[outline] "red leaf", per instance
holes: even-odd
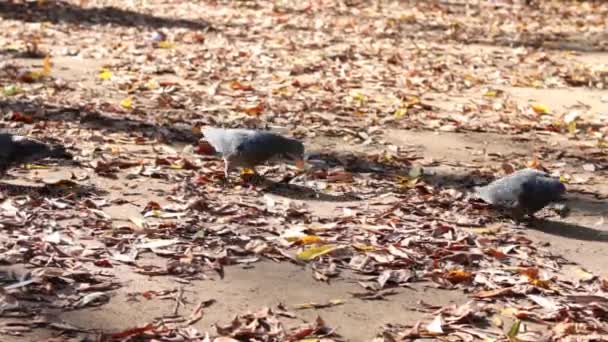
[[[95,266],[102,267],[112,267],[112,263],[107,259],[102,259],[100,260],[96,260],[94,263]]]
[[[10,120],[18,122],[21,122],[29,124],[33,123],[34,121],[32,117],[32,116],[22,114],[21,112],[13,112],[11,118],[10,116]]]
[[[119,339],[131,336],[138,336],[142,334],[147,331],[153,330],[154,328],[153,324],[150,323],[146,325],[146,326],[133,328],[125,330],[121,332],[112,334],[111,337],[114,339]]]

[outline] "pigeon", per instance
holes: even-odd
[[[300,168],[304,165],[304,145],[299,141],[266,131],[246,129],[237,129],[207,128],[202,131],[206,139],[217,152],[222,155],[225,163],[224,173],[227,180],[230,170],[236,167],[242,167],[252,169],[255,173],[255,166],[259,165],[276,158],[283,158],[295,161],[297,166]]]
[[[561,200],[566,191],[565,185],[557,179],[551,177],[546,173],[536,169],[526,168],[513,173],[497,180],[485,186],[476,188],[476,196],[489,204],[518,221],[522,220],[526,216],[533,218],[535,213],[548,205],[552,204]]]
[[[71,160],[73,157],[63,146],[48,144],[28,137],[6,133],[0,133],[0,177],[4,176],[9,169],[20,164],[31,162],[41,159],[48,158],[67,159]]]

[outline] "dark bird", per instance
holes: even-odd
[[[252,169],[255,173],[255,166],[256,166],[275,159],[288,159],[296,162],[296,166],[301,168],[304,164],[304,155],[305,149],[303,144],[297,140],[285,137],[265,131],[242,129],[207,128],[202,131],[206,139],[217,152],[222,155],[225,163],[224,173],[227,180],[230,171],[236,167],[242,167]]]
[[[18,165],[27,163],[46,158],[69,159],[74,158],[62,145],[47,144],[29,137],[15,135],[8,133],[0,133],[0,177],[4,176],[9,169]]]
[[[558,179],[552,177],[543,171],[527,168],[515,172],[497,180],[485,186],[476,188],[476,196],[492,206],[518,221],[522,220],[525,216],[534,217],[534,214],[548,205],[562,200],[566,190],[565,185]]]

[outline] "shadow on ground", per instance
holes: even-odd
[[[295,200],[320,201],[331,202],[346,202],[359,201],[362,199],[355,194],[349,193],[339,195],[335,195],[324,193],[306,186],[277,182],[270,180],[265,180],[266,186],[263,191],[267,193]]]
[[[0,102],[0,111],[5,113],[16,112],[30,116],[34,121],[41,120],[73,121],[78,123],[83,127],[110,132],[128,132],[161,138],[161,140],[194,143],[199,140],[200,134],[194,133],[191,124],[175,122],[171,123],[152,123],[141,120],[137,120],[127,117],[123,114],[107,112],[102,113],[85,107],[66,107],[45,103],[36,103],[25,101],[4,100]]]
[[[600,242],[608,242],[608,232],[567,222],[548,220],[543,220],[531,227],[532,229],[549,234],[571,239]]]
[[[554,32],[527,31],[515,36],[507,32],[496,32],[490,36],[486,32],[494,32],[490,26],[470,27],[462,26],[456,27],[436,21],[420,20],[414,20],[400,26],[400,31],[388,35],[393,36],[404,35],[418,37],[436,34],[441,36],[441,40],[453,41],[463,44],[478,44],[491,46],[539,48],[570,51],[593,52],[603,52],[608,51],[608,47],[605,43],[608,34],[604,32],[592,32],[569,30]],[[523,9],[531,21],[535,18],[534,12],[538,12],[537,5],[529,6],[497,6],[493,8],[480,5],[488,1],[483,1],[476,4],[469,2],[458,2],[435,0],[423,2],[410,0],[401,2],[405,9],[409,4],[424,12],[424,7],[428,9],[429,13],[437,12],[447,16],[457,13],[465,14],[474,17],[483,17],[492,18],[487,14],[498,11],[509,12],[518,17]],[[552,6],[550,10],[555,17],[568,17],[568,6],[559,7]],[[379,38],[386,38],[387,33],[381,32]],[[488,25],[492,23],[492,20],[488,20]],[[588,14],[593,14],[590,9]],[[514,26],[517,21],[512,22]]]
[[[182,19],[160,17],[112,7],[94,7],[84,8],[64,1],[56,0],[57,1],[35,2],[22,2],[4,1],[0,2],[0,17],[7,19],[19,20],[27,22],[42,22],[80,24],[110,24],[129,27],[144,26],[155,28],[184,28],[200,30],[212,28],[210,24],[203,20],[197,21]]]
[[[567,197],[567,204],[573,213],[581,213],[584,215],[591,215],[600,217],[608,215],[608,205],[606,202],[597,200],[590,197],[593,195],[584,195],[577,193],[570,193]]]
[[[108,191],[96,187],[92,185],[82,185],[67,181],[64,181],[57,184],[46,184],[42,186],[36,186],[5,183],[0,181],[0,191],[4,195],[13,196],[28,195],[36,198],[43,197],[47,198],[70,197],[75,197],[77,198],[91,196],[98,196],[107,195]]]

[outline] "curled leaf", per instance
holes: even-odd
[[[548,114],[550,113],[550,109],[546,105],[542,104],[535,104],[531,105],[531,107],[536,114],[541,115]]]

